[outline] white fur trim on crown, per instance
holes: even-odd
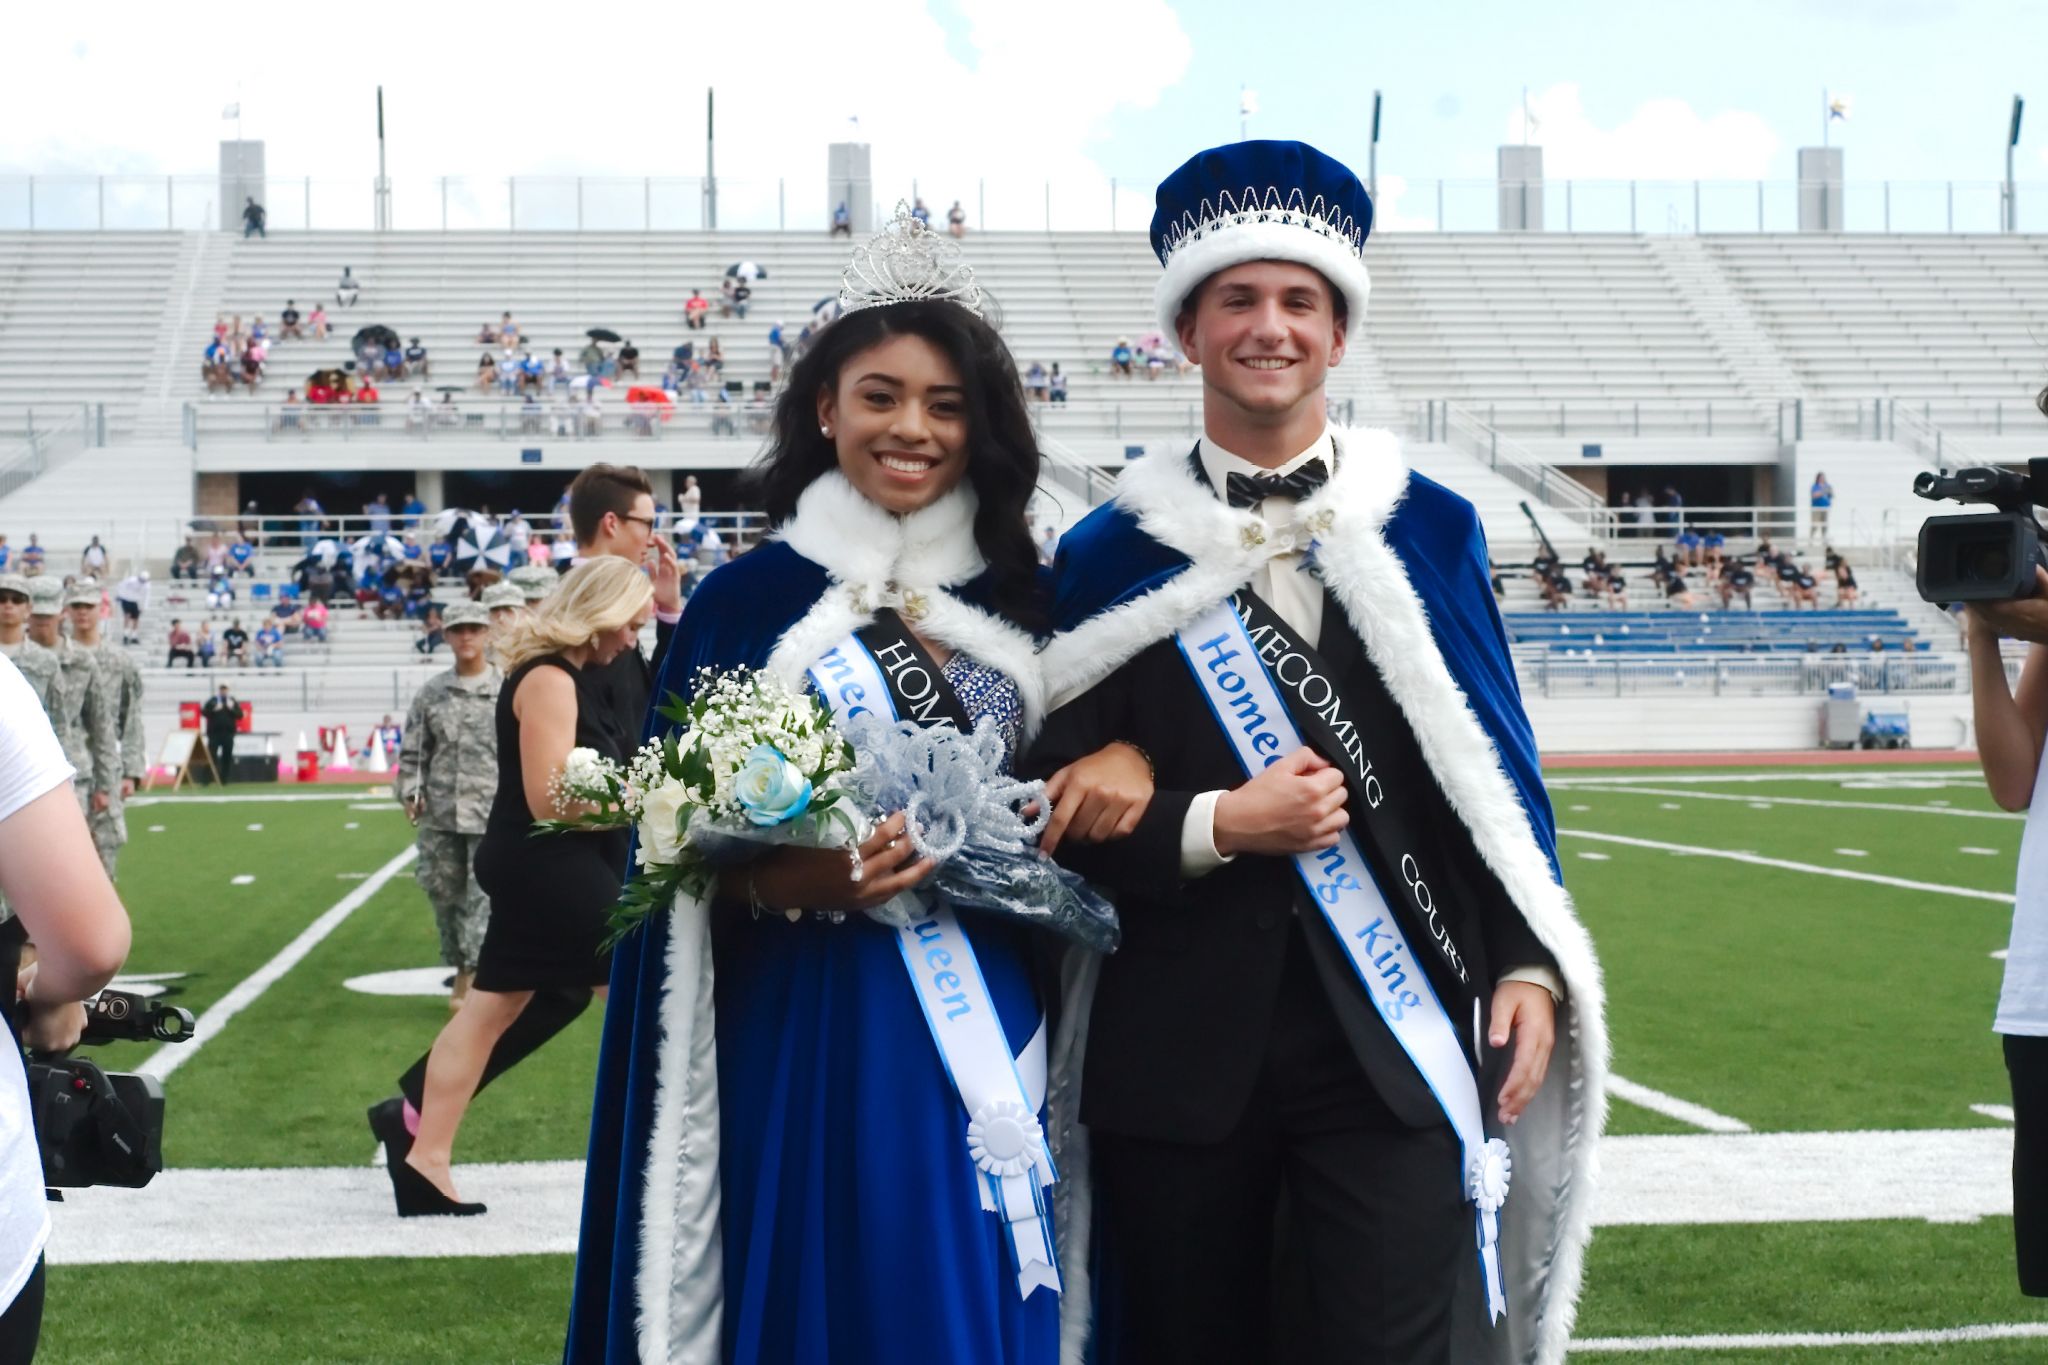
[[[1344,294],[1348,305],[1347,340],[1355,341],[1362,332],[1370,290],[1370,275],[1360,258],[1343,243],[1298,226],[1272,222],[1213,227],[1201,237],[1181,245],[1169,257],[1155,291],[1155,309],[1163,336],[1176,337],[1176,319],[1187,296],[1204,280],[1222,270],[1251,261],[1274,260],[1295,262],[1316,269]]]

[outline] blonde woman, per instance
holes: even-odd
[[[467,1106],[485,1076],[492,1049],[537,990],[587,989],[602,996],[611,964],[601,945],[628,851],[626,831],[533,837],[534,820],[578,813],[558,807],[549,789],[573,747],[588,747],[616,761],[628,757],[639,737],[625,732],[604,699],[603,668],[636,642],[652,611],[652,583],[635,563],[608,555],[590,560],[565,575],[557,592],[504,631],[496,646],[506,676],[497,701],[498,787],[476,859],[477,880],[490,899],[489,919],[472,987],[462,1007],[440,1032],[427,1059],[423,1103],[416,1112],[399,1099],[372,1110],[372,1124],[384,1142],[399,1215],[483,1213],[485,1205],[458,1200],[451,1175],[453,1142]]]

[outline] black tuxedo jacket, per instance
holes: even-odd
[[[1082,1120],[1089,1125],[1140,1139],[1218,1142],[1236,1126],[1253,1092],[1283,976],[1290,921],[1298,918],[1337,1019],[1372,1084],[1402,1121],[1421,1128],[1445,1122],[1441,1107],[1369,1001],[1344,950],[1286,858],[1244,855],[1191,882],[1180,879],[1181,832],[1189,804],[1202,791],[1236,788],[1244,772],[1171,637],[1156,641],[1102,681],[1049,716],[1027,765],[1039,777],[1116,739],[1136,743],[1153,759],[1157,791],[1131,837],[1098,846],[1063,842],[1057,859],[1114,893],[1123,927],[1122,945],[1104,963],[1093,1007],[1083,1078]],[[1432,877],[1482,997],[1507,968],[1555,962],[1458,831],[1431,830]],[[1319,652],[1349,692],[1354,671],[1372,668],[1340,605],[1326,594]],[[1471,1019],[1451,1019],[1476,1058],[1488,1053]]]

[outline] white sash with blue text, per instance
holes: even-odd
[[[1475,1204],[1478,1244],[1491,1321],[1507,1309],[1498,1255],[1498,1211],[1505,1199],[1510,1164],[1505,1143],[1485,1136],[1479,1089],[1456,1030],[1377,886],[1352,834],[1346,829],[1333,849],[1294,855],[1293,862],[1312,899],[1330,923],[1374,1005],[1443,1108],[1464,1152],[1467,1197]],[[1302,745],[1301,735],[1235,609],[1224,600],[1178,632],[1176,642],[1248,776],[1256,774]]]
[[[964,1141],[977,1169],[981,1209],[1002,1214],[1017,1261],[1019,1294],[1026,1298],[1039,1287],[1061,1292],[1045,1191],[1058,1176],[1037,1116],[1046,1092],[1046,1029],[1043,1021],[1022,1054],[1013,1057],[973,949],[949,905],[937,899],[908,893],[915,902],[908,923],[897,930],[903,962],[943,1063],[969,1118]],[[870,713],[896,718],[897,710],[883,665],[857,636],[850,635],[809,669],[809,677],[830,706],[841,718]],[[907,683],[906,695],[914,700],[926,693]],[[900,666],[925,671],[907,658]],[[919,678],[929,688],[938,680]]]

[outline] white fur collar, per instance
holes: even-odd
[[[765,667],[793,688],[816,660],[885,606],[900,610],[915,630],[1005,673],[1018,684],[1023,702],[1025,739],[1034,736],[1045,712],[1045,694],[1035,641],[1026,631],[943,590],[973,580],[986,566],[973,537],[973,523],[978,505],[973,489],[964,483],[928,508],[900,518],[868,502],[837,470],[819,477],[799,498],[796,512],[775,534],[799,554],[826,569],[832,588],[779,639]]]
[[[1159,638],[1175,630],[1251,580],[1259,566],[1276,555],[1301,549],[1300,537],[1313,537],[1330,543],[1377,535],[1407,490],[1408,470],[1397,436],[1385,429],[1330,429],[1338,450],[1337,468],[1323,487],[1298,505],[1295,542],[1271,533],[1253,509],[1233,509],[1196,476],[1185,456],[1160,454],[1137,461],[1120,474],[1115,501],[1137,519],[1143,532],[1190,558],[1191,567],[1146,596],[1108,610],[1054,639],[1043,652],[1043,672],[1056,705],[1088,688]]]
[[[837,469],[820,476],[800,495],[794,515],[773,533],[805,558],[824,567],[836,582],[880,590],[892,582],[923,589],[958,585],[978,575],[986,568],[972,533],[979,502],[971,485],[964,481],[930,506],[899,518],[865,498]]]

